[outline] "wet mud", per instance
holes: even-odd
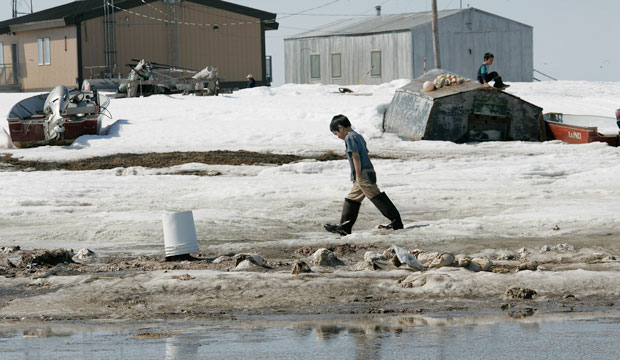
[[[534,279],[547,273],[561,271],[568,262],[603,274],[618,263],[614,255],[601,255],[595,258],[586,258],[576,250],[564,253],[565,257],[560,262],[555,255],[539,261],[539,270],[518,270],[523,260],[512,260],[504,255],[492,256],[493,266],[485,271],[462,264],[457,260],[480,261],[456,254],[455,261],[440,264],[435,259],[446,259],[446,253],[411,251],[426,267],[421,271],[412,271],[394,259],[394,251],[373,244],[343,243],[331,249],[308,247],[269,249],[267,258],[257,254],[213,254],[199,253],[178,261],[167,261],[163,255],[143,256],[115,254],[97,254],[86,251],[75,253],[69,249],[51,249],[21,250],[17,247],[0,248],[0,275],[5,278],[0,298],[0,321],[21,321],[25,319],[49,321],[74,320],[238,319],[250,316],[373,314],[453,314],[495,313],[511,318],[526,318],[538,314],[595,311],[618,311],[618,305],[613,291],[583,291],[580,279],[564,288],[547,287],[543,282],[531,280],[532,289],[523,287],[530,275]],[[497,283],[497,291],[480,289],[464,280],[463,276]],[[335,262],[325,262],[316,255],[321,251],[331,253]],[[306,263],[310,271],[294,272],[301,262]],[[455,292],[458,287],[472,287]],[[528,272],[523,276],[516,275],[522,271]]]

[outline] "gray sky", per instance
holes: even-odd
[[[532,26],[534,30],[534,69],[562,80],[620,81],[620,48],[617,38],[620,33],[620,23],[617,18],[620,13],[620,1],[616,0],[437,0],[439,10],[470,6]],[[383,14],[414,12],[431,10],[431,0],[230,0],[230,2],[278,14],[279,30],[267,32],[267,54],[273,56],[274,85],[281,85],[284,81],[283,38],[319,27],[324,24],[341,19],[375,15],[375,5],[381,5]],[[35,11],[71,2],[67,0],[31,0]],[[8,19],[11,15],[11,0],[3,0],[0,10],[0,19]],[[19,0],[19,11],[29,12],[30,0]],[[535,76],[544,80],[539,74]],[[306,12],[302,11],[315,8]]]

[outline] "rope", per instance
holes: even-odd
[[[258,24],[269,21],[270,22],[275,20],[244,21],[234,22],[229,23],[217,24],[218,23],[211,24],[207,23],[207,24],[188,22],[181,22],[164,19],[143,14],[127,9],[122,8],[115,5],[111,3],[106,1],[106,4],[118,10],[140,17],[148,19],[155,21],[178,25],[206,27],[217,26],[232,26],[237,25]],[[142,0],[143,3],[157,11],[167,16],[167,14]]]

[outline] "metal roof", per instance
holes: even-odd
[[[335,21],[316,29],[293,36],[287,39],[314,37],[321,37],[335,35],[367,34],[376,33],[405,31],[426,23],[432,22],[432,12],[419,12],[412,13],[375,16]],[[438,18],[444,18],[469,9],[455,9],[453,10],[443,10],[438,12]]]
[[[320,37],[324,37],[336,35],[358,35],[391,32],[397,32],[410,30],[416,27],[432,22],[432,11],[425,12],[372,16],[361,18],[355,18],[342,20],[338,20],[315,29],[286,38],[285,40],[292,39]],[[445,18],[462,12],[473,11],[494,17],[503,19],[522,26],[531,27],[530,25],[525,24],[497,15],[471,7],[463,9],[444,10],[438,11],[438,19]]]
[[[81,21],[98,17],[103,16],[103,2],[100,0],[84,0],[80,1],[76,1],[12,19],[7,20],[0,22],[0,34],[11,32],[11,26],[16,27],[16,25],[33,25],[54,20],[63,20],[65,25],[77,24]],[[237,13],[265,20],[265,30],[274,30],[278,29],[278,24],[275,20],[276,14],[263,11],[256,9],[217,0],[186,0],[191,2]],[[128,9],[161,0],[116,0],[114,5],[124,9]]]

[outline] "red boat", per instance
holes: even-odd
[[[596,142],[605,142],[612,146],[619,146],[620,142],[619,136],[620,132],[616,120],[610,117],[606,117],[589,115],[579,115],[555,113],[545,113],[544,118],[549,140],[557,139],[572,144],[576,144]]]
[[[109,98],[97,92],[75,90],[69,91],[65,86],[57,86],[52,92],[38,95],[22,100],[11,109],[7,118],[11,140],[16,147],[23,148],[44,145],[69,145],[78,137],[84,135],[96,135],[100,131],[102,113],[109,103]]]

